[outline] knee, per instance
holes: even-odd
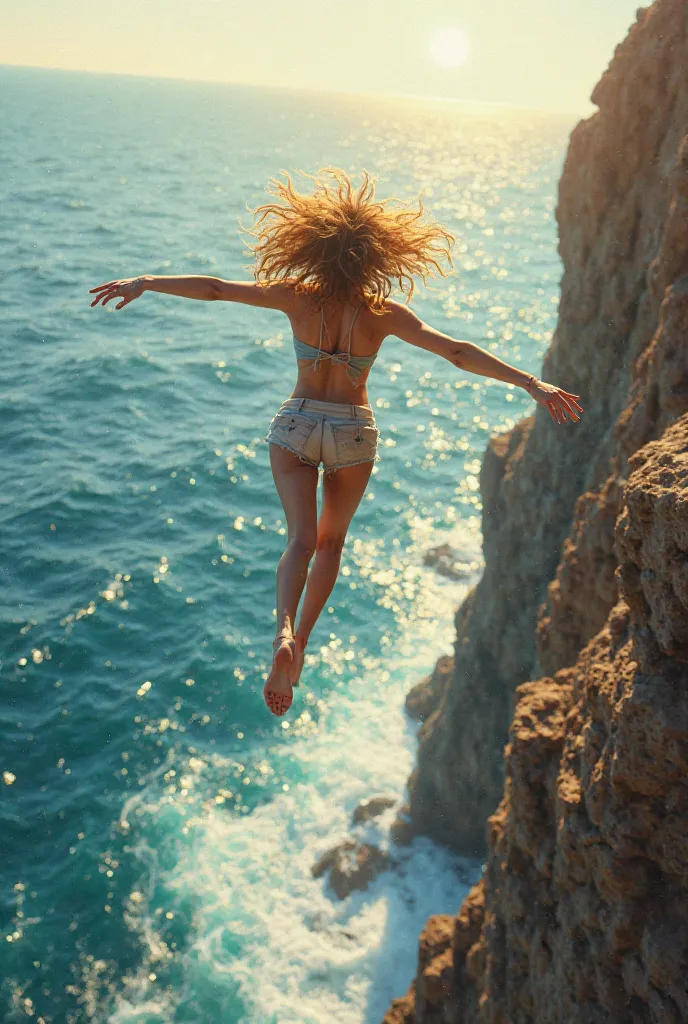
[[[316,538],[307,534],[299,534],[289,540],[288,547],[291,552],[304,559],[310,560],[314,553],[316,546]]]
[[[331,554],[339,556],[344,546],[346,535],[341,533],[324,534],[317,537],[317,551],[325,551]]]

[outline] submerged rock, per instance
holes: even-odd
[[[320,857],[312,869],[312,874],[316,879],[329,871],[329,882],[339,899],[345,899],[354,889],[365,890],[369,885],[389,864],[389,856],[374,845],[362,843],[352,839],[347,839],[333,847]]]
[[[475,565],[460,560],[457,553],[450,545],[446,543],[430,549],[425,553],[424,564],[433,568],[438,574],[454,580],[464,579],[470,576],[475,570]]]
[[[380,815],[386,810],[398,803],[395,797],[381,796],[372,797],[361,802],[355,809],[352,816],[352,825],[364,823]]]

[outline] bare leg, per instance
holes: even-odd
[[[293,453],[271,443],[270,448],[270,460],[276,487],[287,519],[288,542],[277,568],[277,618],[272,669],[265,684],[264,693],[266,704],[273,713],[280,716],[288,710],[294,697],[289,675],[294,651],[293,626],[299,601],[305,584],[309,565],[315,546],[317,534],[317,504],[316,497],[318,470],[301,462]]]
[[[323,477],[323,504],[317,529],[316,556],[310,571],[295,637],[295,648],[289,677],[293,684],[297,682],[303,663],[305,646],[312,630],[335,584],[339,570],[341,555],[349,525],[366,489],[374,465],[372,461],[342,469]]]

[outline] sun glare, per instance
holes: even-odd
[[[449,69],[463,66],[468,60],[470,45],[466,33],[460,29],[453,27],[446,27],[434,33],[430,40],[429,48],[432,59],[438,66]]]

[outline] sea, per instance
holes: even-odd
[[[557,183],[574,117],[430,99],[349,95],[3,66],[0,72],[0,1018],[5,1022],[111,1022],[115,1024],[376,1024],[415,975],[419,933],[429,914],[455,912],[482,867],[420,836],[404,847],[389,842],[389,830],[414,766],[418,727],[404,712],[405,694],[453,649],[455,609],[482,572],[479,473],[486,443],[534,408],[526,392],[466,372],[392,337],[385,341],[368,385],[381,436],[381,457],[350,530],[336,587],[311,638],[300,688],[286,718],[272,718],[261,697],[275,628],[275,567],[285,545],[285,518],[272,482],[265,434],[271,417],[293,388],[296,373],[288,321],[278,312],[148,293],[124,309],[90,307],[89,289],[114,278],[143,274],[203,274],[247,281],[253,272],[243,233],[270,177],[334,166],[375,175],[379,196],[416,200],[455,235],[453,271],[417,287],[411,304],[422,318],[453,337],[471,340],[527,371],[538,373],[556,322],[561,270],[555,216]],[[324,852],[351,835],[391,853],[391,867],[341,901],[311,867]],[[358,803],[381,794],[397,804],[365,825],[351,825]],[[452,574],[442,575],[426,556],[441,544],[451,546]]]

